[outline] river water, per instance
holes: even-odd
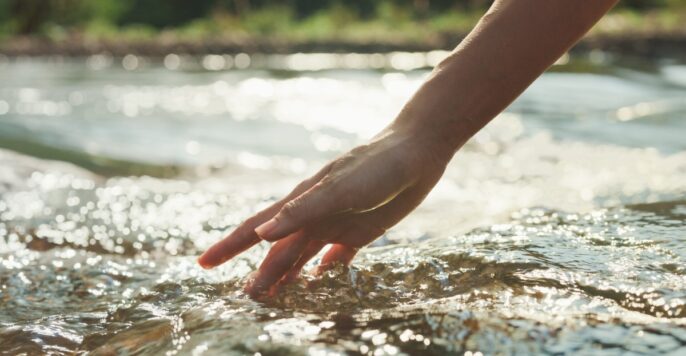
[[[600,354],[686,355],[686,66],[675,61],[644,62],[624,61],[596,52],[556,66],[533,84],[514,104],[474,138],[454,158],[440,183],[417,211],[356,257],[349,269],[341,266],[317,278],[307,275],[270,301],[254,302],[243,293],[242,284],[267,251],[265,243],[208,272],[194,263],[198,255],[248,216],[278,198],[323,163],[368,138],[390,121],[428,73],[424,67],[437,53],[379,55],[250,57],[246,55],[196,58],[169,55],[163,62],[129,56],[121,59],[98,56],[83,59],[0,59],[0,352],[11,354],[313,354]]]

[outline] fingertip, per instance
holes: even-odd
[[[255,292],[254,283],[255,285],[255,276],[257,272],[256,271],[251,273],[250,273],[247,277],[243,285],[243,291],[247,294],[252,298],[254,298]]]
[[[264,280],[265,274],[259,270],[253,272],[248,275],[244,283],[243,289],[245,293],[249,295],[253,299],[260,299],[264,297],[269,296],[270,288],[270,284]]]
[[[234,256],[230,255],[227,256],[222,254],[221,250],[217,249],[215,244],[215,246],[213,246],[198,257],[196,261],[203,269],[211,269],[216,267],[222,264]]]
[[[263,296],[272,296],[276,294],[278,283],[293,267],[304,253],[309,241],[301,231],[281,240],[272,246],[267,255],[256,272],[249,277],[244,289],[251,297],[255,298]]]
[[[270,297],[275,295],[277,290],[277,285],[268,285],[263,283],[259,281],[258,273],[257,272],[250,276],[246,282],[243,289],[248,296],[253,299],[258,300]]]
[[[211,269],[216,266],[208,261],[207,262],[207,258],[204,254],[197,258],[197,263],[204,269]]]

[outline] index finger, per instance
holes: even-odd
[[[229,260],[259,242],[260,240],[251,225],[257,226],[259,223],[246,224],[247,222],[240,226],[225,238],[219,242],[214,244],[199,257],[197,261],[203,268],[207,269],[215,267]]]
[[[309,189],[328,173],[331,164],[328,164],[313,176],[302,182],[297,186],[284,198],[280,200],[248,219],[244,222],[230,234],[222,240],[212,246],[199,257],[197,261],[203,268],[207,269],[215,267],[222,264],[261,241],[259,237],[255,232],[255,228],[273,217],[282,207],[287,202]]]

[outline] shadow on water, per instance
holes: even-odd
[[[14,139],[10,137],[4,137],[0,133],[0,147],[24,154],[39,158],[69,162],[86,169],[94,173],[106,176],[112,176],[145,175],[162,178],[176,177],[180,174],[189,170],[189,168],[171,165],[156,165],[147,163],[123,160],[113,158],[104,156],[99,156],[76,150],[71,150],[64,148],[59,148],[37,142],[31,142],[24,139]]]

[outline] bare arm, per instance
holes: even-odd
[[[454,151],[504,109],[517,97],[542,73],[582,37],[618,0],[497,0],[463,42],[443,61],[436,67],[431,76],[408,103],[393,124],[397,128],[413,131],[427,130],[418,126],[431,126],[448,135],[443,141],[449,142],[449,149]]]
[[[504,109],[546,69],[578,40],[615,4],[618,0],[497,0],[470,34],[433,72],[392,123],[367,144],[356,148],[328,164],[316,174],[296,187],[289,195],[247,220],[227,237],[213,246],[200,257],[199,262],[205,268],[217,266],[262,240],[276,242],[245,289],[255,297],[275,291],[276,286],[298,274],[303,265],[328,244],[333,244],[320,263],[324,266],[336,262],[349,263],[359,248],[379,237],[418,206],[440,178],[446,166],[456,151],[473,135]]]

